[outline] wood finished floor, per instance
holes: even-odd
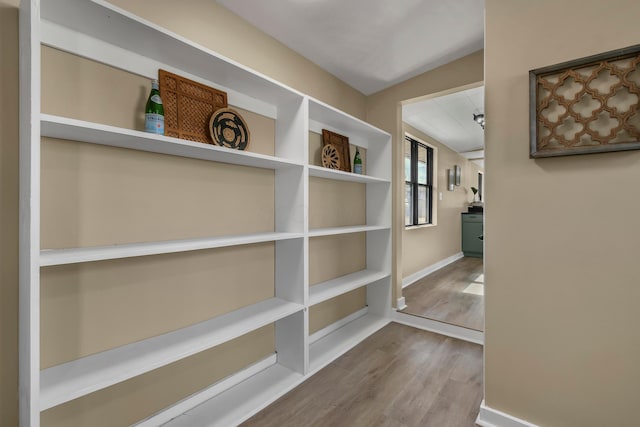
[[[332,427],[336,426],[361,427],[381,426],[390,427],[474,427],[482,397],[482,346],[394,323],[390,323],[268,407],[244,423],[243,427],[257,426],[261,427],[294,426]]]
[[[419,316],[476,330],[482,331],[484,327],[484,296],[462,292],[470,286],[484,288],[483,262],[481,258],[464,257],[421,279],[415,283],[405,288],[403,292],[407,306],[402,312],[408,314]]]

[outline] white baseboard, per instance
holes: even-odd
[[[357,311],[318,331],[314,333],[309,336],[309,345],[317,341],[331,333],[348,324],[354,320],[367,314],[368,310],[368,307],[364,307],[364,308]]]
[[[426,276],[464,257],[463,251],[439,261],[425,268],[402,279],[402,289],[412,284]]]
[[[450,324],[421,317],[398,312],[392,314],[391,320],[395,322],[420,329],[425,330],[454,338],[482,345],[484,344],[484,333],[479,331]]]
[[[402,310],[406,308],[407,308],[405,297],[401,297],[397,299],[396,306],[396,310]]]
[[[483,399],[478,416],[476,420],[476,424],[485,427],[537,427],[539,426],[526,421],[486,406]]]

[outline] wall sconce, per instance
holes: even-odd
[[[454,170],[455,182],[454,180],[455,186],[460,186],[461,184],[461,167],[458,165],[454,165]]]
[[[453,169],[449,169],[447,170],[448,176],[448,191],[454,191],[455,179],[454,171]]]
[[[482,128],[483,130],[485,127],[485,115],[482,113],[477,113],[479,114],[474,113],[473,116],[474,121],[478,123]]]

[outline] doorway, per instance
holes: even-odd
[[[484,330],[484,272],[483,263],[484,187],[484,86],[480,83],[444,93],[402,102],[402,125],[405,138],[429,149],[432,157],[414,157],[417,150],[405,141],[405,227],[402,240],[403,296],[406,305],[399,312],[478,331]],[[413,218],[412,212],[420,212],[417,202],[425,206],[430,214],[417,217],[431,219],[423,223],[408,220]],[[410,190],[421,185],[430,190],[421,192],[419,197]]]

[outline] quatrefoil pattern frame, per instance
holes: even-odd
[[[530,107],[530,158],[537,158],[640,149],[640,45],[629,47],[529,71]],[[585,108],[579,104],[586,101],[595,107]]]

